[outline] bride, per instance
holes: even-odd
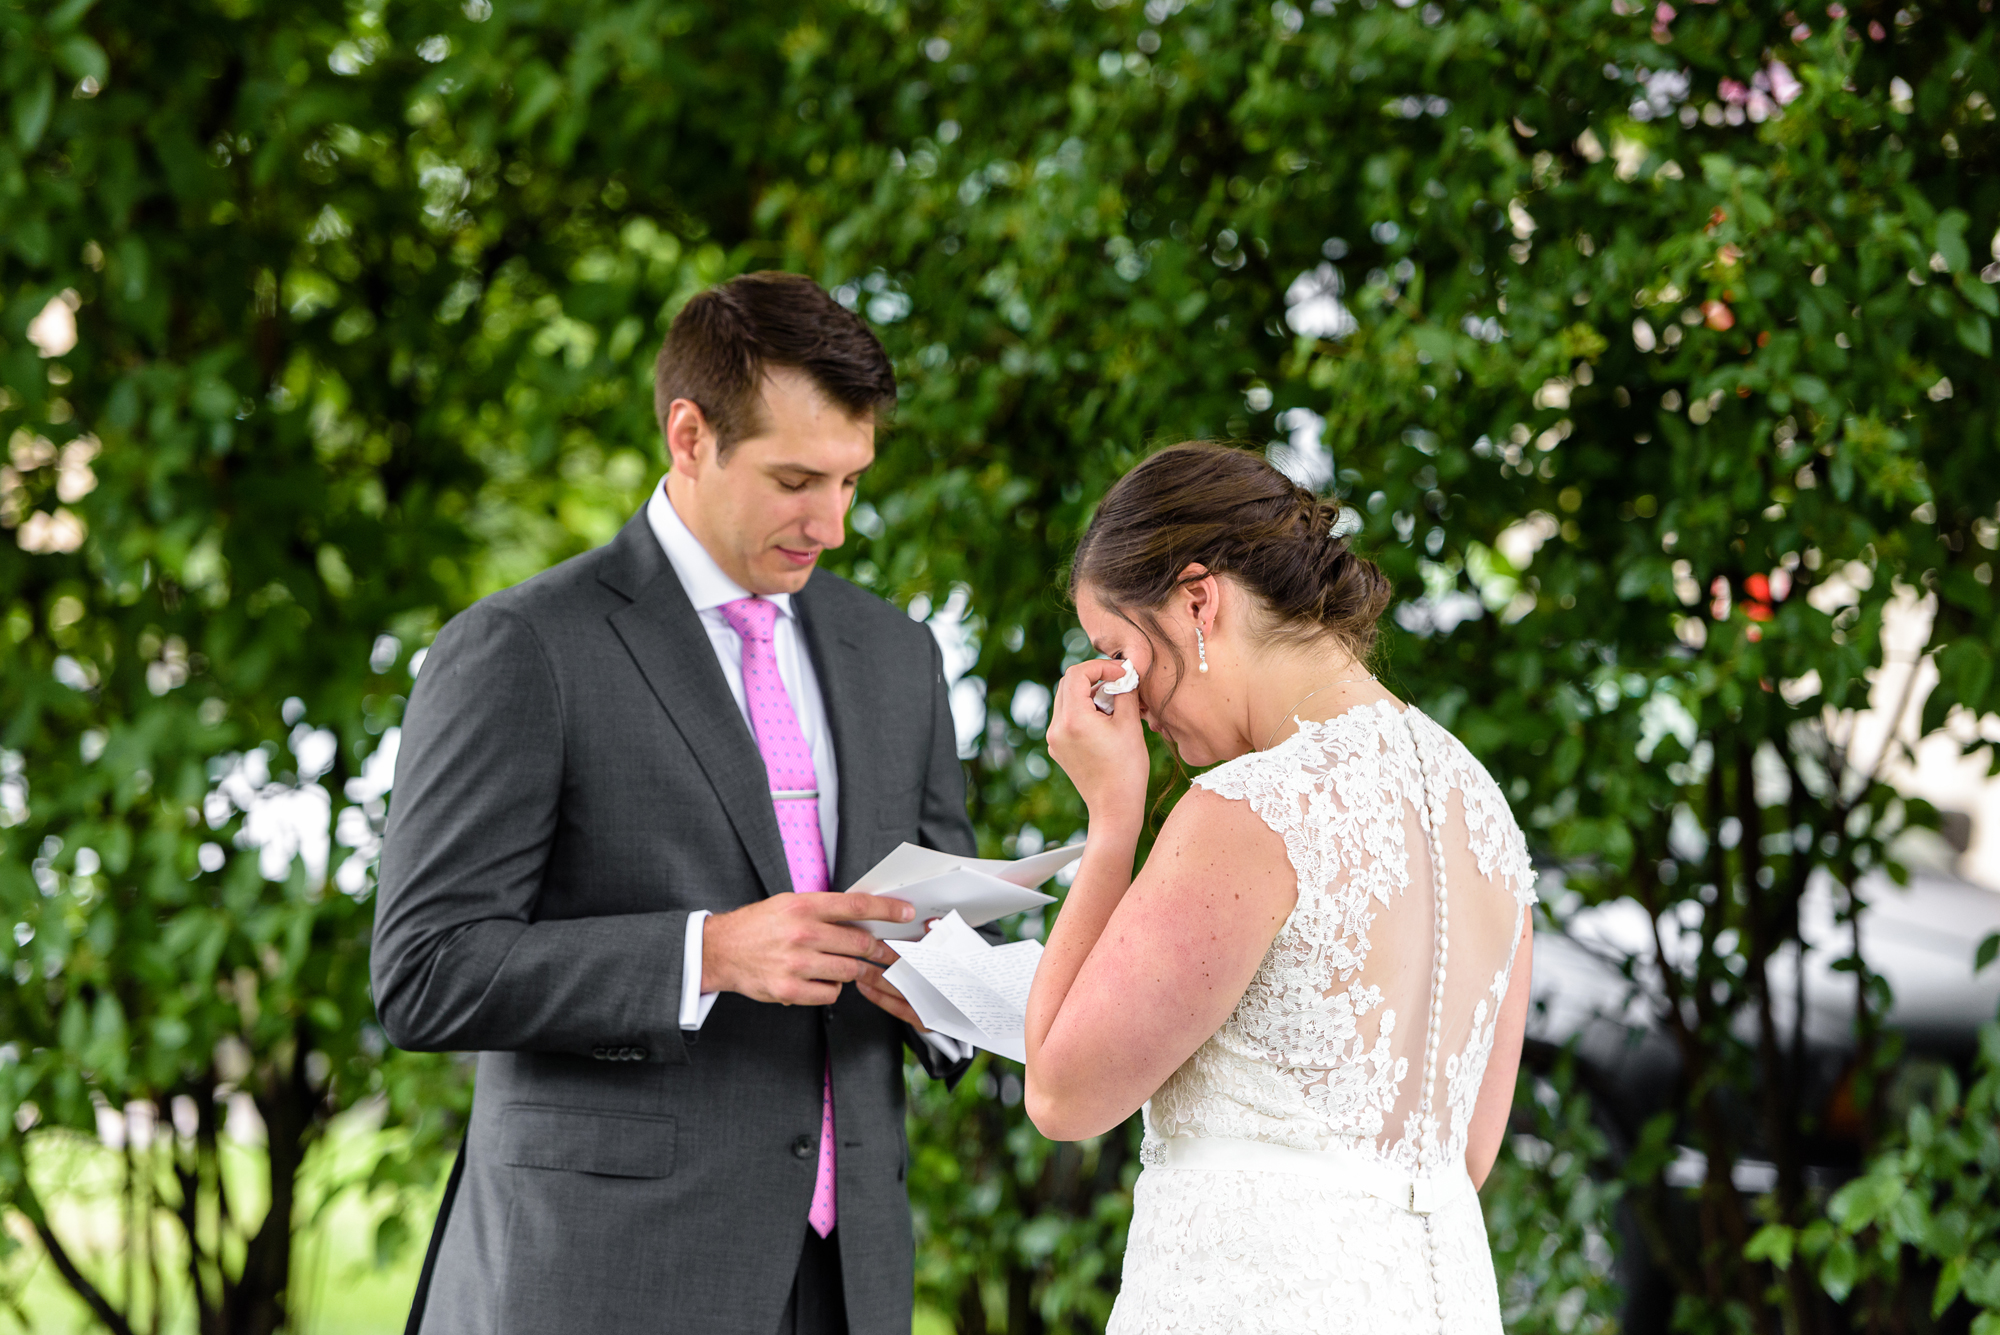
[[[1495,1159],[1512,1099],[1527,1005],[1534,876],[1522,837],[1494,780],[1451,734],[1383,689],[1363,666],[1390,591],[1377,567],[1347,550],[1335,506],[1314,499],[1253,452],[1187,443],[1154,454],[1111,489],[1078,546],[1071,583],[1081,622],[1103,658],[1071,668],[1059,688],[1048,746],[1088,806],[1090,839],[1035,978],[1027,1014],[1027,1111],[1045,1135],[1066,1141],[1104,1134],[1144,1104],[1144,1144],[1122,1286],[1107,1335],[1147,1332],[1500,1332],[1496,1282],[1476,1191]],[[1141,720],[1203,772],[1166,821],[1143,868],[1132,870],[1145,810],[1148,758]],[[1091,697],[1130,668],[1139,686],[1103,714]]]

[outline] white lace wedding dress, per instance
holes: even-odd
[[[1310,723],[1276,747],[1223,764],[1195,781],[1223,798],[1245,801],[1282,838],[1297,877],[1298,901],[1231,1016],[1151,1098],[1122,1285],[1106,1335],[1230,1332],[1336,1333],[1501,1332],[1495,1277],[1478,1199],[1464,1164],[1467,1135],[1525,915],[1536,898],[1526,845],[1495,782],[1459,742],[1423,714],[1383,702]]]

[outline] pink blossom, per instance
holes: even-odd
[[[1677,17],[1676,12],[1671,6],[1663,1],[1658,4],[1655,13],[1655,24],[1664,25],[1670,23]]]
[[[1828,6],[1827,13],[1830,19],[1839,20],[1847,17],[1847,11],[1843,5],[1837,2]]]
[[[1773,60],[1766,71],[1772,95],[1779,106],[1787,106],[1803,92],[1802,85],[1782,61]]]
[[[1741,105],[1749,101],[1750,90],[1745,84],[1730,78],[1724,78],[1719,83],[1718,94],[1725,103]]]
[[[1779,113],[1779,108],[1763,90],[1752,90],[1746,110],[1752,122],[1759,122],[1776,117]]]

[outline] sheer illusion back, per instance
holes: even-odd
[[[1164,1141],[1192,1136],[1252,1140],[1302,1150],[1357,1149],[1414,1179],[1463,1171],[1468,1131],[1526,914],[1535,900],[1533,866],[1499,788],[1463,745],[1422,713],[1381,702],[1312,723],[1268,751],[1249,754],[1213,769],[1195,782],[1224,798],[1245,801],[1282,840],[1297,878],[1297,903],[1230,1018],[1156,1093],[1147,1107],[1145,1161],[1160,1164]]]

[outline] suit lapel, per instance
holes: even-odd
[[[659,703],[682,735],[724,808],[768,895],[792,890],[791,881],[771,799],[767,769],[725,679],[704,626],[648,526],[643,511],[626,525],[610,548],[600,581],[633,600],[608,618]]]
[[[816,572],[803,591],[792,597],[818,681],[833,743],[839,779],[839,835],[832,880],[835,890],[849,886],[865,869],[853,864],[863,846],[862,819],[876,810],[879,765],[873,762],[873,738],[866,719],[869,711],[868,668],[864,646],[832,616],[824,613],[814,591],[827,576]]]

